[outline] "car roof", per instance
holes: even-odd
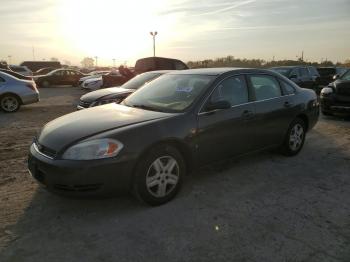
[[[195,69],[179,70],[175,70],[170,73],[173,74],[179,74],[206,75],[216,76],[224,74],[229,72],[246,73],[273,73],[270,71],[265,69],[245,68],[223,67],[225,68],[201,68]]]
[[[178,70],[154,70],[156,71],[151,71],[145,72],[142,74],[151,73],[162,73],[163,74],[173,72]]]

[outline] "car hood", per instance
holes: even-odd
[[[165,118],[175,115],[168,113],[158,112],[139,109],[116,104],[107,104],[109,105],[100,106],[79,111],[65,115],[50,122],[44,126],[38,139],[39,144],[58,152],[78,141],[85,139],[91,136],[111,130],[140,123],[163,118]]]
[[[107,88],[91,92],[84,95],[80,98],[80,100],[86,102],[90,102],[90,103],[99,99],[106,96],[117,96],[119,95],[131,93],[135,91],[135,90],[130,89],[126,89],[118,87],[113,87],[111,88]]]
[[[330,87],[335,87],[333,88],[342,87],[350,88],[350,80],[343,80],[339,79],[329,84]]]
[[[94,76],[96,77],[91,77],[87,79],[85,79],[85,83],[89,83],[97,81],[102,80],[102,77],[100,76],[98,77]]]

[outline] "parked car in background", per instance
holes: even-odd
[[[58,68],[49,67],[45,67],[47,68],[42,68],[34,72],[34,75],[45,75],[51,72],[52,71],[57,69]]]
[[[109,104],[75,112],[56,119],[46,124],[30,146],[28,165],[31,175],[51,191],[69,195],[93,195],[132,191],[138,198],[151,205],[159,205],[171,200],[177,193],[187,172],[196,167],[229,158],[269,148],[280,148],[285,155],[292,156],[298,154],[303,146],[307,132],[315,125],[318,119],[319,109],[315,92],[311,90],[303,89],[281,75],[268,70],[248,69],[213,68],[171,72],[152,81],[129,96],[120,104]]]
[[[78,85],[82,87],[83,87],[82,85],[86,80],[99,78],[103,75],[105,75],[111,72],[112,71],[94,71],[89,73],[88,72],[87,76],[82,77],[79,81]]]
[[[70,69],[57,69],[45,75],[39,76],[34,76],[35,81],[39,87],[49,87],[55,85],[67,85],[78,86],[79,79],[86,75],[78,71]]]
[[[38,102],[39,100],[39,93],[37,89],[34,81],[30,79],[21,79],[17,78],[13,75],[8,74],[2,71],[0,73],[0,109],[7,113],[16,112],[22,106],[20,105],[25,105]]]
[[[90,78],[84,81],[83,82],[80,86],[81,86],[81,88],[87,91],[92,91],[100,89],[103,85],[103,77],[101,76],[98,77]]]
[[[269,69],[277,72],[283,75],[291,80],[298,85],[303,88],[313,89],[317,89],[319,77],[319,75],[317,71],[314,67],[308,66],[283,66],[279,67],[274,67]]]
[[[25,76],[32,76],[33,74],[33,73],[29,68],[25,66],[9,65],[10,70],[11,70],[17,73],[21,74]]]
[[[61,63],[57,61],[25,61],[21,63],[20,66],[26,66],[33,72],[34,72],[42,68],[52,67],[53,68],[58,69],[62,67]]]
[[[325,87],[321,90],[320,99],[322,113],[325,115],[332,115],[335,113],[345,113],[350,114],[350,70],[347,70],[342,76],[338,78],[332,83]]]
[[[325,86],[329,86],[327,85],[334,81],[333,77],[337,75],[338,77],[340,76],[347,71],[347,68],[339,67],[318,67],[317,69],[320,75],[320,85]]]
[[[143,58],[136,61],[134,70],[136,74],[140,74],[145,72],[159,70],[181,70],[188,69],[188,66],[183,62],[177,59],[158,57],[146,57],[148,58]]]
[[[79,110],[102,105],[110,103],[119,103],[125,99],[128,96],[144,85],[164,74],[171,72],[170,70],[163,70],[157,71],[148,72],[138,75],[119,87],[115,87],[107,88],[99,90],[83,95],[80,99],[79,104],[76,108]]]
[[[26,80],[33,80],[33,77],[27,76],[25,76],[21,74],[15,72],[11,70],[4,69],[0,69],[0,72],[3,72],[13,76],[19,79]]]

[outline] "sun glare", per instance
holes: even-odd
[[[86,56],[97,56],[103,59],[110,59],[114,58],[122,60],[134,59],[138,56],[146,54],[151,55],[151,49],[152,43],[149,34],[150,30],[157,30],[161,32],[165,32],[171,29],[175,22],[173,18],[158,17],[156,13],[166,5],[166,1],[162,0],[148,1],[141,0],[131,1],[109,0],[78,1],[65,0],[62,4],[59,12],[60,20],[60,27],[63,44]],[[166,34],[162,34],[162,41],[166,41]]]

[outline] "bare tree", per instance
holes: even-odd
[[[94,64],[95,60],[93,58],[89,57],[85,57],[81,62],[82,66],[86,68],[89,68],[94,66]]]

